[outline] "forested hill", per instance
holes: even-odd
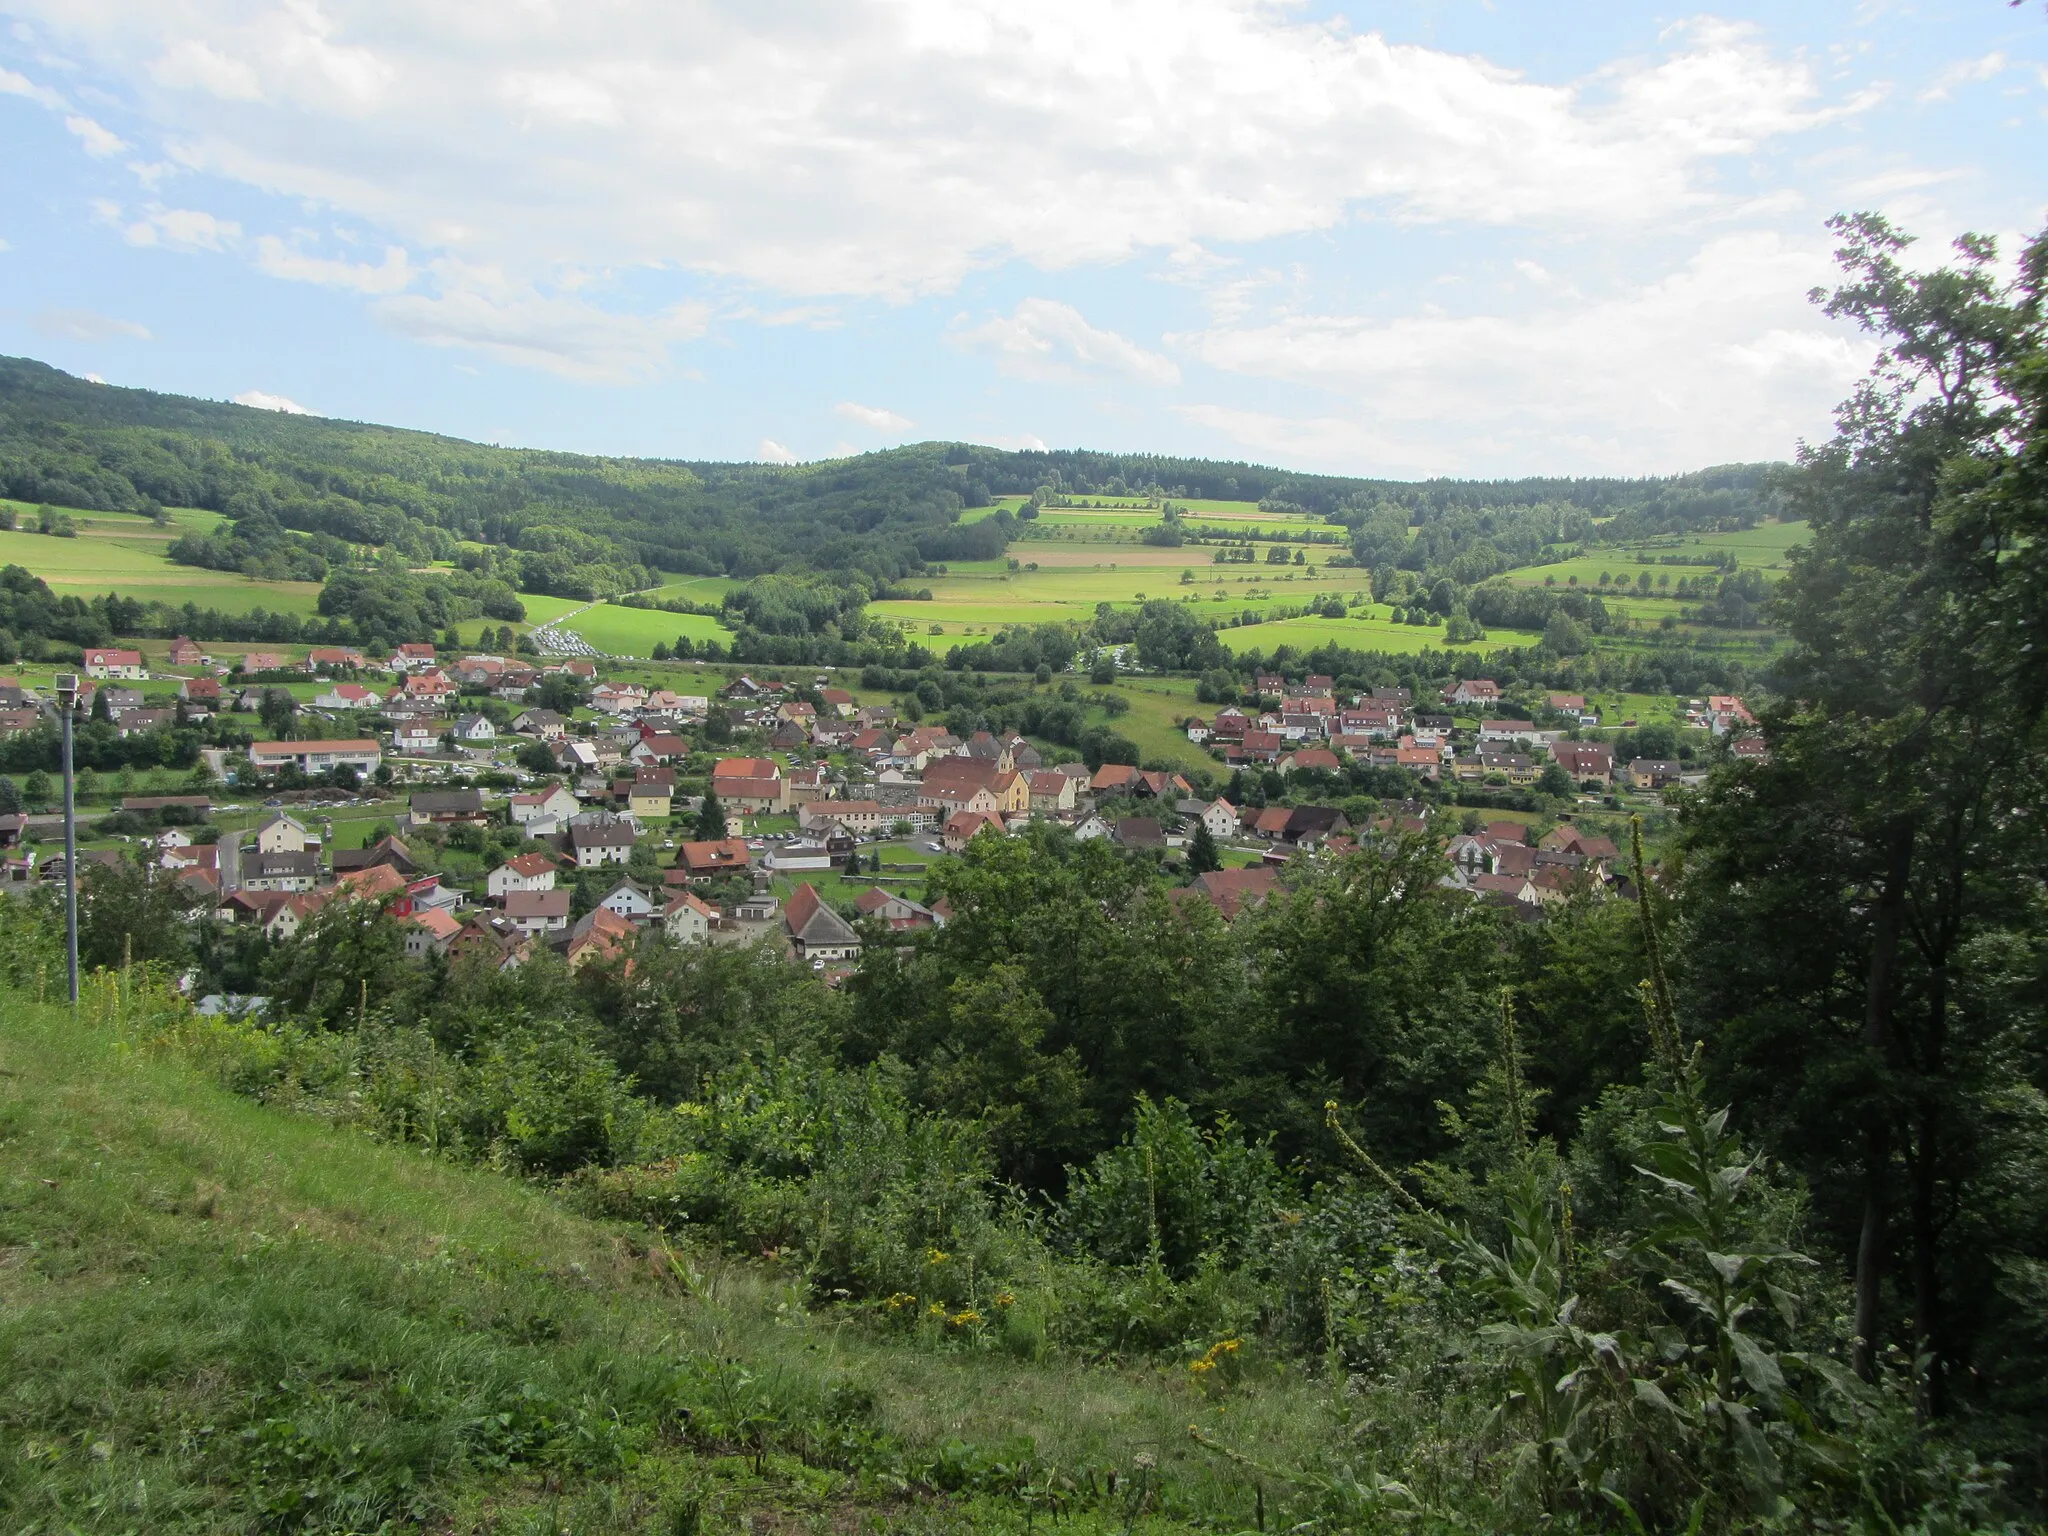
[[[150,510],[156,505],[201,506],[240,519],[264,513],[284,527],[395,548],[418,558],[449,558],[462,539],[540,552],[593,575],[596,588],[628,586],[639,569],[746,577],[789,568],[866,574],[877,583],[918,572],[931,562],[994,557],[1015,531],[1008,512],[962,521],[963,511],[1050,486],[1070,495],[1152,490],[1175,496],[1284,503],[1350,526],[1362,544],[1378,529],[1457,522],[1495,510],[1552,508],[1633,536],[1662,529],[1748,526],[1773,507],[1771,466],[1732,466],[1664,479],[1437,480],[1419,483],[1309,475],[1243,463],[1084,451],[1010,452],[964,444],[927,443],[835,461],[793,467],[600,457],[488,446],[423,432],[294,415],[88,382],[29,359],[0,359],[0,496],[99,510]]]

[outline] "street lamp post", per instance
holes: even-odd
[[[80,691],[79,677],[75,674],[59,674],[53,680],[61,724],[64,821],[67,973],[69,1001],[75,1010],[79,999],[77,906],[77,884],[73,744],[73,719]]]

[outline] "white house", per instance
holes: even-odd
[[[83,652],[83,665],[88,676],[98,679],[146,680],[148,673],[139,651],[105,648],[86,648]]]
[[[545,854],[536,852],[516,856],[489,872],[486,882],[488,896],[493,900],[502,900],[512,892],[549,891],[555,889],[556,873],[554,861]]]
[[[702,942],[708,940],[711,928],[718,918],[717,910],[692,893],[687,892],[671,899],[663,909],[662,920],[665,934],[673,943]]]
[[[453,726],[452,733],[458,743],[468,746],[488,746],[494,743],[497,737],[496,729],[488,718],[480,714],[462,716]]]
[[[1219,798],[1204,808],[1201,814],[1201,819],[1213,838],[1221,839],[1234,835],[1239,830],[1240,820],[1239,811],[1226,800]]]
[[[645,925],[656,916],[657,904],[636,882],[622,881],[598,902],[598,906],[610,910],[617,916],[637,925]]]
[[[290,762],[309,775],[343,767],[351,768],[363,773],[373,773],[382,763],[382,750],[374,739],[320,740],[253,743],[248,750],[249,760],[258,771],[270,771]]]
[[[279,813],[272,816],[257,830],[256,845],[258,852],[265,854],[286,853],[304,853],[313,842],[304,826],[289,816]]]
[[[440,732],[432,725],[415,722],[397,726],[393,733],[393,746],[396,753],[412,756],[431,755],[440,750]]]
[[[617,819],[601,822],[580,823],[571,826],[569,836],[578,869],[598,868],[608,865],[624,865],[629,861],[636,838],[636,828],[630,820]]]
[[[568,926],[572,892],[565,889],[540,891],[512,891],[505,898],[505,918],[521,932],[530,935],[539,935],[560,931]]]
[[[1074,827],[1073,835],[1077,841],[1088,841],[1106,838],[1111,835],[1111,828],[1100,816],[1091,814]]]
[[[311,700],[312,708],[330,710],[375,708],[379,702],[379,695],[373,690],[360,684],[343,682],[334,684],[324,693]]]
[[[557,783],[531,793],[515,793],[510,798],[510,811],[513,822],[522,826],[538,821],[549,819],[564,821],[577,815],[581,807],[574,794],[564,785]]]

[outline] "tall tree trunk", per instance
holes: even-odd
[[[1911,871],[1914,831],[1910,818],[1896,818],[1887,829],[1884,844],[1884,870],[1875,905],[1863,1036],[1871,1070],[1883,1085],[1888,1082],[1907,886]],[[1881,1284],[1888,1245],[1889,1171],[1892,1143],[1887,1092],[1880,1088],[1865,1107],[1864,1168],[1864,1210],[1856,1257],[1854,1322],[1856,1367],[1867,1379],[1873,1374],[1879,1322]]]
[[[1926,1361],[1919,1397],[1922,1414],[1938,1417],[1945,1409],[1945,1360],[1939,1251],[1941,1228],[1937,1210],[1940,1175],[1943,1098],[1939,1088],[1945,1073],[1947,967],[1945,954],[1932,968],[1930,977],[1928,1035],[1920,1067],[1921,1086],[1916,1096],[1916,1145],[1912,1171],[1911,1209],[1916,1353]]]

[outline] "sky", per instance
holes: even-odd
[[[2048,222],[2048,11],[1989,0],[1793,0],[1664,13],[1619,1],[1415,0],[1361,7],[1251,0],[189,0],[0,0],[0,351],[122,384],[542,448],[688,459],[807,461],[929,439],[1196,455],[1379,476],[1659,473],[1786,456],[1830,431],[1830,413],[1870,362],[1871,340],[1817,313],[1807,294],[1832,278],[1830,214],[1873,208],[1921,238],[1913,258],[1931,265],[1963,230],[1996,234],[2008,256]]]

